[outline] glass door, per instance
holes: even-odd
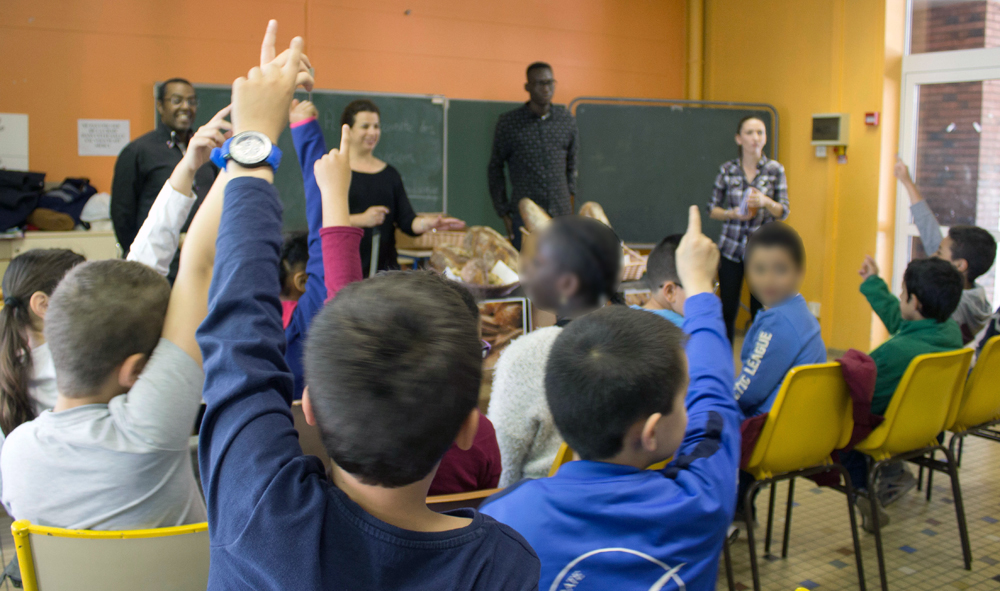
[[[903,63],[900,155],[909,168],[918,188],[937,218],[945,234],[952,225],[974,225],[987,229],[1000,243],[1000,48],[907,55]],[[906,265],[910,260],[934,254],[925,252],[910,211],[910,202],[904,187],[898,184],[897,195],[893,287],[898,293]],[[996,264],[976,281],[985,288],[994,310],[1000,303],[1000,277]]]

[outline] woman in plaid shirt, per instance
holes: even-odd
[[[743,256],[747,238],[764,223],[786,219],[790,212],[785,173],[781,164],[764,156],[762,151],[767,141],[765,123],[759,117],[747,116],[739,122],[735,139],[740,148],[740,157],[722,164],[714,185],[713,195],[708,207],[710,217],[724,222],[719,242],[721,252],[719,273],[720,293],[723,306],[723,314],[729,339],[733,339],[735,317],[738,312],[744,274]],[[751,294],[751,315],[755,316],[762,304]]]

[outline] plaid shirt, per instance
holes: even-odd
[[[731,160],[721,166],[713,188],[713,195],[708,205],[709,214],[714,206],[726,209],[739,207],[746,189],[753,187],[782,205],[783,213],[779,220],[787,219],[790,210],[787,192],[787,184],[783,165],[764,156],[757,164],[757,175],[752,183],[747,181],[740,159]],[[722,256],[735,262],[742,262],[748,237],[762,225],[776,219],[762,206],[755,217],[749,221],[731,220],[725,221],[718,243]]]

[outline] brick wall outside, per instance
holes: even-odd
[[[917,145],[916,182],[942,225],[973,224],[996,231],[1000,228],[1000,81],[992,81],[925,85],[920,88]],[[965,2],[945,3],[921,9],[916,5],[912,15],[911,53],[917,53],[1000,46],[1000,0],[977,0]],[[989,297],[993,299],[995,268],[978,282],[986,286]]]

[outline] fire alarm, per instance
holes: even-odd
[[[865,112],[865,126],[878,126],[880,119],[880,112]]]

